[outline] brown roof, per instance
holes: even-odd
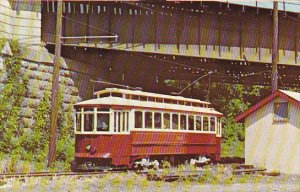
[[[280,97],[295,105],[300,106],[300,93],[290,91],[282,90],[277,90],[277,91],[265,98],[244,112],[236,116],[235,119],[236,122],[240,122],[242,121],[248,116],[263,106],[271,101],[277,97]]]

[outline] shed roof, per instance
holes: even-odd
[[[235,119],[236,122],[240,122],[242,121],[248,116],[260,108],[274,99],[278,97],[280,97],[284,99],[293,104],[300,106],[300,93],[291,91],[283,90],[277,90],[277,91],[265,98],[244,112],[236,116]]]

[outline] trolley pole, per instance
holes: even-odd
[[[273,35],[272,52],[272,80],[271,85],[272,93],[274,93],[278,88],[278,71],[277,67],[278,61],[278,1],[274,1],[273,4]]]
[[[54,65],[53,70],[52,85],[51,106],[51,115],[50,136],[49,141],[48,162],[48,167],[52,166],[55,160],[56,152],[56,145],[57,123],[58,109],[57,96],[58,92],[59,76],[60,65],[61,45],[62,20],[62,0],[57,0],[57,16],[56,27],[55,46],[55,50]]]

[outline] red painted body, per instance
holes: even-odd
[[[221,142],[221,137],[216,137],[216,134],[198,133],[190,133],[168,132],[142,131],[131,131],[130,134],[121,134],[99,135],[83,135],[77,134],[75,147],[76,151],[75,157],[88,159],[91,158],[95,159],[99,158],[99,162],[102,159],[111,159],[112,166],[120,166],[122,165],[129,166],[135,158],[154,156],[183,155],[205,155],[214,156],[215,160],[220,160]],[[87,151],[85,148],[89,143],[92,147],[92,151]]]

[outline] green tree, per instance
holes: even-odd
[[[198,93],[197,98],[208,101],[212,104],[215,109],[223,113],[225,115],[222,119],[223,127],[222,138],[222,150],[221,155],[227,157],[244,157],[244,151],[245,129],[244,124],[235,122],[234,117],[246,110],[247,110],[249,106],[255,103],[267,94],[269,94],[268,87],[236,84],[222,83],[217,83],[215,82],[209,83],[205,80],[197,82],[194,86],[194,93]],[[174,80],[166,80],[165,83],[169,86],[176,88],[178,91],[180,84],[188,84],[187,80],[186,82],[181,82]],[[187,97],[189,92],[187,89],[185,94]]]

